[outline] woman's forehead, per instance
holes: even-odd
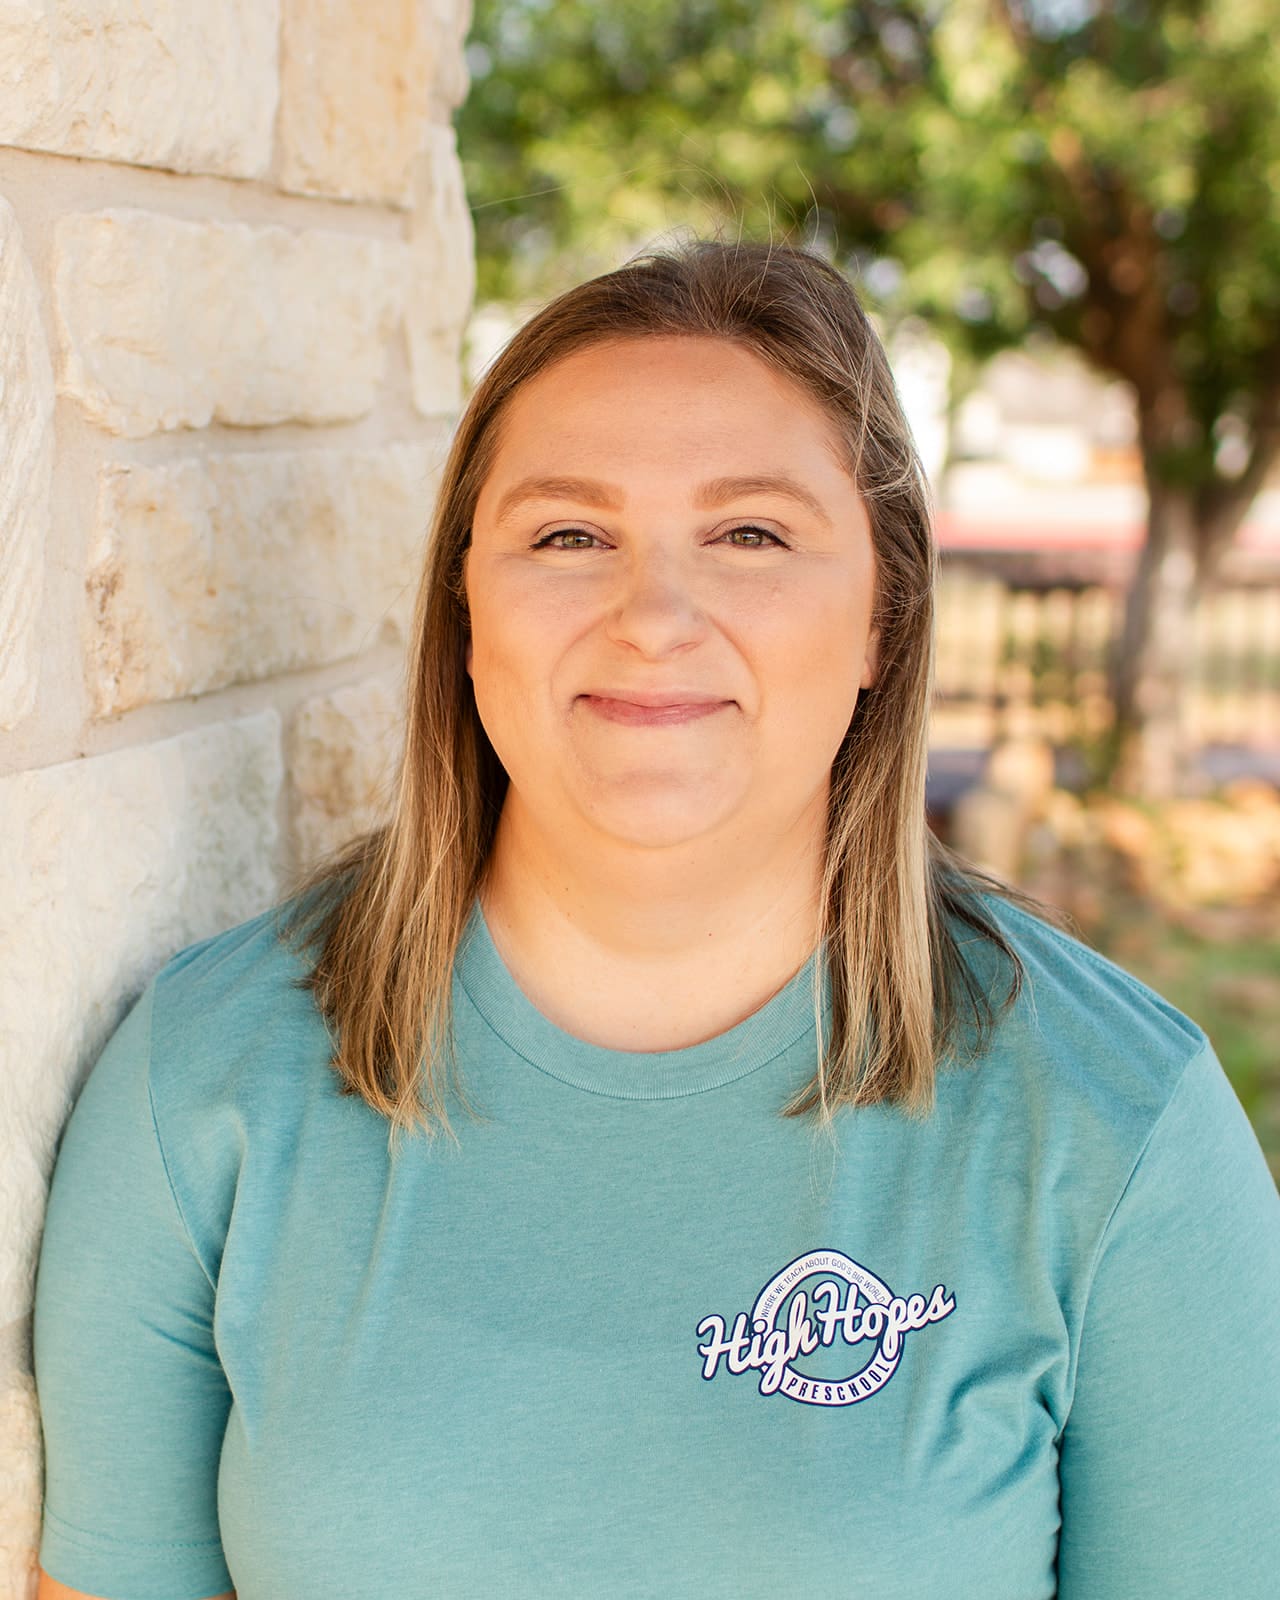
[[[765,384],[804,399],[809,398],[802,386],[742,340],[721,335],[666,332],[602,336],[557,356],[516,390],[513,400],[533,401],[541,393],[589,386],[622,390],[645,382],[688,381],[693,377],[729,383],[748,377],[753,384]]]
[[[529,379],[510,397],[494,433],[485,486],[497,481],[503,495],[515,479],[546,472],[549,465],[598,469],[607,461],[643,463],[646,454],[673,471],[699,457],[720,462],[721,474],[760,472],[769,464],[781,471],[790,463],[828,470],[832,462],[847,479],[848,446],[835,418],[796,380],[735,340],[715,336],[658,334],[601,340],[567,353]]]

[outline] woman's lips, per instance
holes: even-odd
[[[651,706],[630,701],[585,694],[582,699],[590,710],[610,721],[630,725],[671,725],[701,719],[724,709],[733,702],[723,701],[688,702]]]

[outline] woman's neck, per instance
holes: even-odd
[[[718,1035],[752,1015],[787,983],[807,960],[816,942],[822,840],[810,819],[765,850],[755,835],[735,849],[726,841],[695,841],[676,850],[635,850],[574,838],[572,850],[550,843],[509,807],[504,812],[479,898],[497,950],[523,992],[551,1022],[578,1038],[611,1050],[646,1051],[682,1049]]]

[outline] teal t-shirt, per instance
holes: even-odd
[[[37,1279],[34,1352],[48,1463],[41,1563],[56,1580],[111,1600],[194,1600],[234,1587],[240,1600],[353,1600],[353,1596],[759,1600],[810,1594],[886,1600],[1202,1600],[1263,1600],[1280,1592],[1280,1199],[1251,1128],[1202,1029],[1116,966],[1035,917],[988,897],[1027,966],[1027,988],[979,1063],[941,1072],[936,1112],[921,1122],[885,1106],[839,1112],[835,1143],[777,1109],[816,1067],[810,967],[736,1028],[688,1049],[650,1054],[607,1050],[574,1039],[539,1013],[507,972],[476,906],[454,977],[459,1064],[485,1123],[455,1117],[460,1146],[409,1139],[389,1156],[384,1120],[336,1086],[325,1027],[269,914],[181,953],[150,984],[87,1078],[59,1146]]]

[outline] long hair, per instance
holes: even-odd
[[[813,962],[818,1045],[815,1077],[779,1111],[789,1117],[811,1112],[828,1128],[836,1107],[892,1101],[918,1117],[933,1109],[937,1066],[949,1055],[975,1059],[998,1020],[987,987],[962,956],[956,929],[967,926],[1008,964],[1003,1009],[1021,992],[1023,965],[979,897],[995,892],[1054,922],[1063,915],[952,852],[928,827],[925,805],[928,722],[933,689],[936,559],[927,483],[880,343],[847,279],[819,257],[789,244],[695,240],[648,252],[553,299],[519,329],[482,377],[459,422],[442,476],[416,608],[408,664],[404,745],[389,820],[320,865],[299,882],[284,933],[311,956],[306,982],[329,1025],[342,1092],[361,1096],[399,1132],[454,1135],[445,1106],[450,1089],[474,1117],[455,1053],[451,1000],[454,959],[489,856],[508,780],[480,722],[465,661],[469,624],[462,569],[478,495],[493,461],[505,410],[520,387],[567,354],[607,338],[680,334],[728,339],[791,379],[821,404],[845,443],[847,466],[868,510],[877,576],[872,622],[880,631],[876,681],[862,692],[833,764],[817,932],[830,987],[831,1025],[823,1035],[823,966]]]

